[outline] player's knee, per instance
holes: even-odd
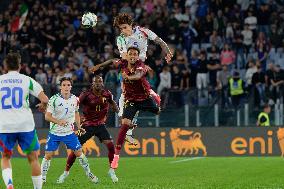
[[[53,152],[49,152],[45,153],[45,154],[44,158],[48,160],[51,160],[53,155]]]
[[[2,159],[6,160],[10,160],[12,155],[11,153],[7,152],[3,152],[2,155]]]
[[[38,161],[38,153],[35,151],[32,152],[27,155],[27,156],[29,163],[31,163],[37,161]]]
[[[83,152],[82,153],[82,149],[80,149],[75,151],[74,152],[74,153],[76,157],[80,157],[81,156]]]
[[[126,118],[123,118],[122,120],[122,124],[125,125],[126,125],[130,126],[131,124],[131,120]]]

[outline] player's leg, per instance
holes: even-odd
[[[66,164],[65,170],[60,176],[57,181],[57,183],[63,183],[66,178],[68,177],[69,173],[70,170],[74,163],[76,159],[76,156],[74,152],[72,150],[71,152],[68,156]],[[81,145],[82,145],[94,135],[92,127],[82,127],[85,129],[86,133],[83,135],[79,135],[78,138]]]
[[[132,125],[134,126],[130,126],[127,132],[125,140],[131,144],[137,145],[136,141],[133,137],[133,129],[134,129],[136,125],[137,119],[139,113],[138,111],[135,115],[134,119],[132,121]],[[119,111],[118,115],[120,120],[120,124],[121,124],[123,112],[124,104],[125,101],[124,94],[122,93],[119,99]]]
[[[133,102],[126,101],[124,106],[122,123],[120,128],[119,131],[115,148],[115,153],[114,158],[111,164],[111,167],[115,169],[119,166],[118,165],[120,151],[124,142],[126,135],[128,129],[131,124],[131,120],[133,119],[135,115],[138,110],[136,104]]]
[[[45,155],[42,161],[41,165],[42,179],[44,184],[46,181],[46,177],[50,166],[51,160],[52,157],[55,151],[57,150],[61,140],[60,136],[52,135],[54,134],[49,133],[48,138],[47,136],[47,141],[45,149]]]
[[[12,133],[7,133],[9,134],[0,134],[0,146],[1,156],[2,154],[1,162],[2,174],[3,180],[7,188],[8,189],[13,189],[13,185],[12,172],[11,162],[12,150],[16,142],[16,134]]]
[[[136,140],[133,136],[133,131],[137,126],[137,120],[139,113],[139,111],[137,111],[131,123],[130,127],[127,132],[126,135],[126,136],[125,140],[131,144],[131,145],[135,145],[135,146],[137,145],[137,141]]]
[[[82,151],[82,147],[79,141],[77,136],[76,136],[74,132],[73,134],[65,136],[63,142],[66,144],[67,148],[67,149],[71,149],[74,153],[75,155],[78,159],[80,164],[84,170],[89,179],[93,182],[96,183],[98,182],[98,178],[91,172],[89,164],[87,158]]]
[[[106,125],[101,125],[97,127],[97,130],[95,134],[103,144],[107,147],[108,151],[109,164],[110,166],[112,162],[114,157],[115,150],[112,138],[108,131],[107,130],[105,126]],[[108,173],[114,183],[118,182],[118,179],[115,173],[115,171],[111,166],[108,172]]]
[[[30,132],[24,132],[19,134],[18,141],[19,144],[24,153],[27,154],[27,158],[29,163],[31,167],[31,175],[34,188],[35,189],[41,189],[42,187],[43,182],[42,178],[41,167],[38,158],[38,150],[40,149],[40,145],[38,139],[37,134],[35,130],[34,130]]]

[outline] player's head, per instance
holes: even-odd
[[[134,47],[129,47],[127,50],[127,61],[131,64],[135,64],[135,63],[139,58],[140,50],[138,48]]]
[[[4,60],[4,66],[7,71],[19,71],[20,69],[20,67],[21,57],[19,53],[10,52],[12,53],[8,53]]]
[[[64,77],[60,79],[60,90],[61,94],[63,94],[67,95],[71,93],[72,86],[73,82],[72,83],[72,78],[68,77]]]
[[[264,112],[268,113],[268,115],[271,111],[271,108],[269,104],[265,104],[264,108]]]
[[[133,22],[133,18],[128,14],[124,13],[120,13],[119,15],[114,18],[113,25],[115,27],[117,27],[124,36],[130,36],[132,34]]]
[[[94,89],[98,91],[103,89],[104,86],[103,79],[100,75],[97,75],[93,77],[92,86]]]

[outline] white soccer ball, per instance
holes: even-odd
[[[94,13],[88,12],[89,13],[85,13],[82,17],[82,18],[81,22],[83,26],[88,28],[89,27],[95,27],[97,23],[97,17]]]

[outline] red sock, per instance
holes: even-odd
[[[68,157],[66,165],[65,171],[69,171],[71,168],[76,159],[76,157],[74,153],[75,152],[71,152]]]
[[[109,142],[111,143],[107,143],[106,145],[108,149],[108,153],[109,163],[111,164],[112,161],[114,156],[115,150],[113,142]]]
[[[121,124],[123,125],[120,127],[119,133],[118,135],[116,144],[115,149],[115,154],[118,155],[120,154],[120,151],[124,142],[126,135],[128,128],[129,130],[129,125],[125,124]]]

